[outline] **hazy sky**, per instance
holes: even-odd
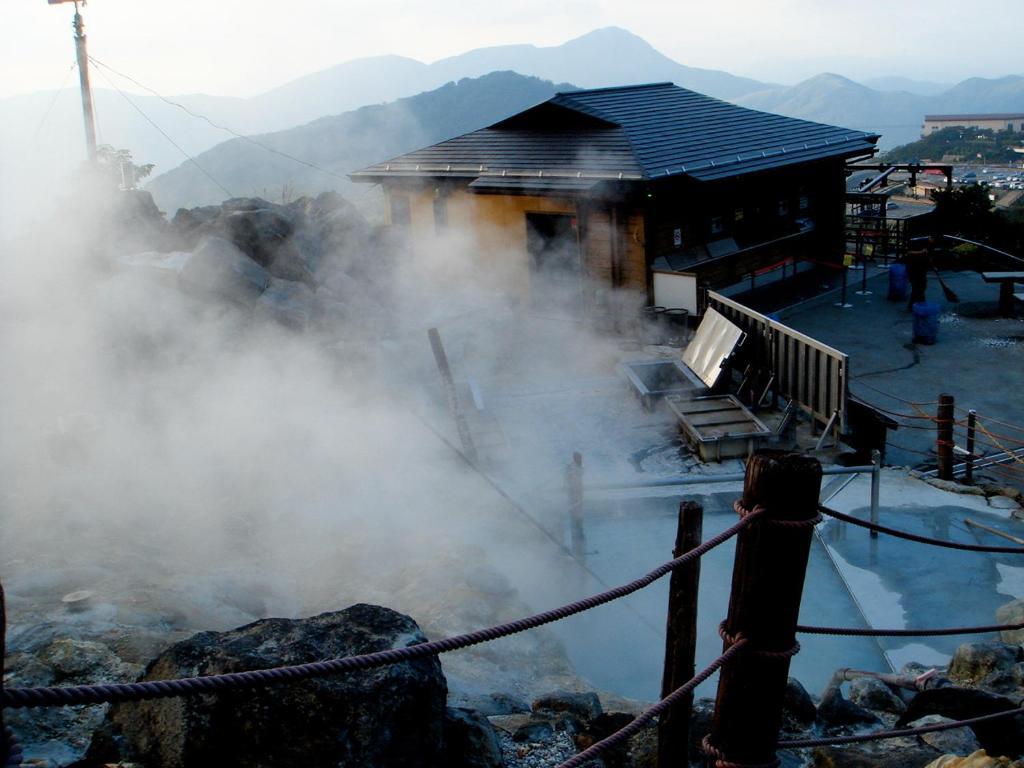
[[[859,79],[891,74],[952,83],[974,75],[989,77],[1024,73],[1024,1],[990,0],[981,5],[954,0],[769,0],[694,1],[690,0],[521,0],[494,3],[465,0],[433,0],[427,4],[393,0],[248,0],[95,0],[84,9],[91,55],[162,92],[249,96],[304,74],[358,57],[392,53],[429,62],[475,48],[514,43],[556,45],[598,27],[616,25],[631,30],[680,63],[790,84],[824,70]],[[0,26],[5,40],[0,48],[0,96],[60,87],[73,60],[70,5],[48,5],[46,0],[0,0]]]

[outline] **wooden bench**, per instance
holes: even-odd
[[[982,280],[988,283],[998,283],[1000,288],[998,311],[1003,317],[1012,317],[1014,313],[1014,298],[1024,300],[1024,292],[1014,293],[1014,287],[1016,283],[1024,283],[1024,271],[1002,271],[998,272],[981,272]]]

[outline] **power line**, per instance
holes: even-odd
[[[66,87],[68,79],[76,67],[76,62],[72,62],[71,66],[66,73],[60,86],[55,93],[42,117],[33,134],[33,141],[37,140],[40,132],[52,111],[57,101],[64,91]]]
[[[211,181],[225,193],[230,198],[236,196],[207,171],[187,152],[179,145],[112,81],[102,70],[99,70],[104,79],[148,122],[170,143],[176,148],[206,176]],[[91,61],[93,57],[89,57]]]
[[[127,75],[89,56],[91,62],[129,81],[152,94],[169,105],[179,108],[191,116],[202,120],[215,128],[254,145],[266,151],[341,180],[348,181],[348,177],[322,167],[316,164],[281,151],[260,142],[247,135],[238,132],[228,127],[215,122],[203,114],[197,113],[186,106],[164,96],[155,90]]]

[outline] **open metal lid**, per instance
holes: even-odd
[[[741,329],[712,308],[708,308],[694,336],[683,353],[682,360],[708,388],[713,388],[722,375],[723,365],[746,335]]]

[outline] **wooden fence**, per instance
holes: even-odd
[[[848,355],[715,292],[707,291],[707,304],[729,319],[747,333],[745,354],[752,365],[768,374],[771,389],[775,396],[793,401],[822,424],[834,426],[845,433],[847,424],[849,361]]]

